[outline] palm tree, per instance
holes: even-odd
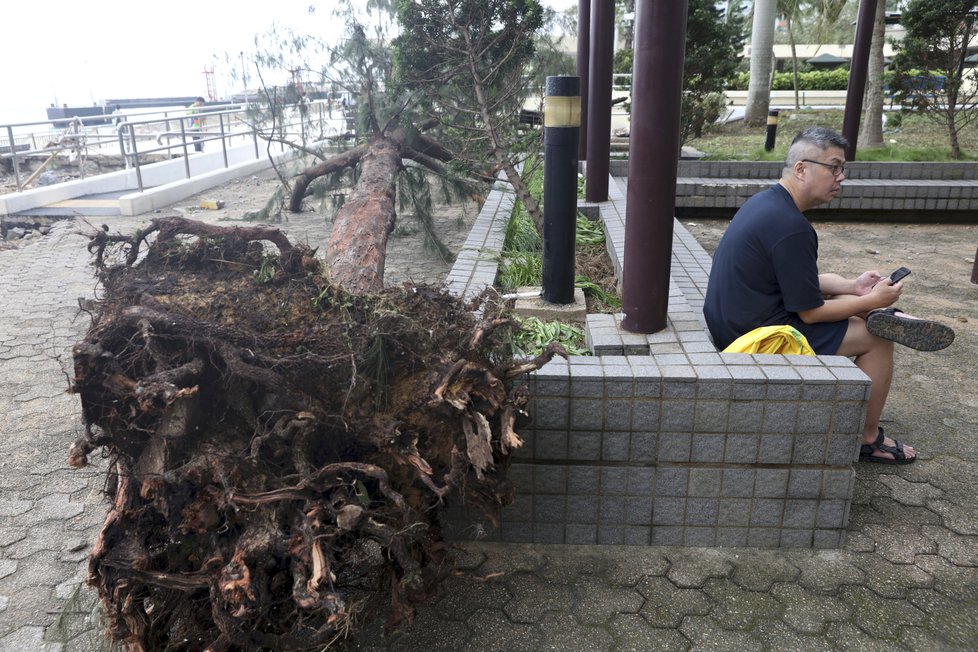
[[[770,103],[770,89],[773,60],[774,27],[777,5],[777,0],[755,0],[753,8],[753,17],[751,39],[750,73],[747,102],[745,112],[745,122],[751,126],[760,126],[765,124]]]

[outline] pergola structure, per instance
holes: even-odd
[[[667,327],[667,319],[677,167],[680,152],[679,129],[688,0],[636,0],[629,168],[626,210],[625,252],[623,266],[622,327],[637,333],[654,333]],[[578,74],[581,78],[581,101],[580,160],[587,162],[586,201],[607,202],[610,153],[611,87],[614,40],[614,4],[612,0],[579,0]],[[847,159],[854,160],[876,5],[879,0],[860,0],[844,117],[843,134],[850,142]]]

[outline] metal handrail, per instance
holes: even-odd
[[[258,145],[260,134],[270,118],[249,113],[253,106],[245,104],[229,104],[227,109],[205,106],[201,112],[187,115],[186,108],[180,109],[182,115],[171,115],[172,110],[147,112],[143,115],[164,116],[132,121],[136,114],[113,114],[66,118],[37,122],[10,124],[0,126],[7,133],[8,151],[0,150],[0,159],[12,159],[14,176],[18,192],[23,190],[20,160],[27,156],[57,152],[69,146],[86,155],[90,148],[101,148],[108,143],[117,142],[121,156],[127,168],[135,168],[139,192],[144,190],[141,168],[145,156],[161,152],[172,153],[174,146],[181,150],[186,177],[191,178],[187,139],[191,144],[221,141],[224,168],[229,167],[228,146],[235,139],[251,137],[256,160],[261,156]],[[69,123],[76,131],[57,134],[58,141],[78,140],[81,144],[75,144],[38,148],[32,132],[32,149],[17,151],[13,128],[61,125]],[[297,115],[284,124],[276,125],[276,132],[283,134],[291,133],[290,128],[298,126],[297,132],[305,134],[307,123],[317,120],[312,116],[318,109],[318,119],[321,130],[325,123],[326,104],[316,101],[306,106],[305,116],[295,107]],[[210,120],[209,128],[189,129],[189,121],[201,120],[201,128]],[[137,143],[155,140],[157,147],[142,148]],[[99,128],[112,126],[112,133],[106,136]],[[105,125],[106,121],[117,121],[116,125]],[[174,145],[169,142],[178,138],[181,143]],[[173,130],[173,123],[177,124],[178,130]],[[96,125],[84,125],[95,121]],[[280,149],[286,150],[283,142]]]

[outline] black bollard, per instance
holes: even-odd
[[[766,140],[763,148],[767,151],[772,151],[775,146],[779,112],[776,108],[768,111]]]
[[[568,304],[574,301],[578,155],[580,122],[580,78],[576,76],[549,76],[546,81],[546,95],[544,105],[544,142],[545,146],[544,181],[543,287],[542,298],[546,301],[557,304]]]

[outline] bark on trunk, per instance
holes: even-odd
[[[394,227],[396,216],[394,205],[397,175],[401,167],[401,145],[392,138],[382,137],[371,142],[360,160],[360,175],[357,183],[343,207],[336,214],[325,254],[332,281],[355,293],[377,292],[383,288],[386,247],[388,238]]]
[[[883,51],[885,39],[885,2],[881,0],[877,3],[874,26],[870,51],[866,90],[864,101],[865,108],[861,130],[858,140],[864,148],[880,148],[884,146],[882,130],[883,100]]]
[[[776,0],[756,0],[754,4],[754,16],[752,28],[750,70],[750,77],[745,118],[745,123],[750,126],[760,126],[765,124],[770,103],[770,87],[772,64],[772,55],[774,39],[774,25],[776,4]]]

